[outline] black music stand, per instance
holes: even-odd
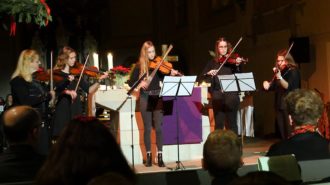
[[[168,97],[174,97],[174,101],[175,99],[176,101],[178,96],[191,96],[192,94],[193,89],[197,76],[180,76],[182,77],[174,76],[165,76],[163,81],[163,85],[159,96]],[[179,119],[177,103],[176,104],[176,122],[177,146],[177,154],[178,160],[177,158],[176,164],[177,164],[175,168],[169,168],[172,170],[181,170],[186,169],[180,160],[179,135]]]
[[[222,91],[225,92],[238,92],[238,93],[255,91],[256,89],[253,74],[252,72],[248,73],[237,73],[229,75],[218,75],[218,77]],[[241,110],[239,107],[239,111],[241,126],[241,132],[242,146],[244,143],[244,139],[243,135],[244,131],[244,126],[242,122],[241,114]]]

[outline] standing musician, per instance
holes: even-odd
[[[40,114],[44,123],[40,127],[40,134],[39,138],[38,149],[41,154],[46,154],[48,150],[49,137],[48,133],[48,129],[50,117],[49,112],[48,105],[51,100],[55,98],[55,93],[53,90],[49,90],[45,84],[35,79],[35,75],[39,68],[40,62],[38,52],[31,49],[27,49],[22,51],[19,57],[16,68],[11,78],[10,84],[11,88],[11,92],[13,100],[13,106],[22,105],[27,105],[32,107],[36,109]]]
[[[144,140],[146,151],[147,156],[145,166],[150,167],[152,166],[151,141],[151,132],[152,125],[153,123],[156,131],[156,141],[158,153],[157,155],[158,163],[158,167],[165,167],[162,156],[162,147],[163,143],[162,132],[161,128],[163,116],[163,105],[162,98],[159,97],[160,89],[161,89],[160,84],[166,74],[167,73],[163,74],[159,69],[152,80],[150,84],[148,84],[147,80],[142,80],[139,85],[140,89],[140,103],[139,107],[141,112],[144,125]],[[155,63],[156,60],[161,61],[160,57],[157,57],[154,45],[151,41],[147,41],[143,43],[140,53],[139,59],[129,81],[130,86],[131,85],[145,74],[147,78],[152,72],[151,64]],[[179,72],[173,69],[169,69],[167,75],[177,75]]]
[[[292,90],[300,88],[300,74],[296,64],[292,56],[284,48],[277,53],[277,59],[275,65],[273,69],[274,75],[272,81],[264,81],[263,84],[264,89],[268,91],[275,91],[275,102],[276,124],[279,131],[282,139],[287,139],[291,131],[288,113],[284,101],[284,97]]]
[[[53,141],[55,141],[58,136],[60,132],[69,121],[75,117],[83,113],[83,108],[81,98],[80,98],[83,92],[88,93],[92,93],[96,92],[100,84],[101,80],[108,77],[108,73],[105,73],[99,77],[98,81],[92,85],[89,85],[87,81],[83,77],[78,85],[78,89],[76,92],[76,88],[78,81],[72,73],[73,69],[76,65],[76,51],[69,47],[63,47],[59,53],[56,65],[54,68],[54,72],[57,76],[61,76],[63,78],[59,82],[55,82],[55,86],[57,97],[57,101],[55,109],[55,113],[53,121]]]
[[[232,48],[230,44],[224,37],[220,37],[215,44],[215,57],[210,61],[207,64],[203,71],[204,79],[211,84],[209,91],[212,97],[212,105],[214,114],[215,122],[215,129],[223,129],[227,120],[228,128],[237,134],[238,133],[237,120],[237,113],[239,109],[239,103],[240,105],[239,97],[237,92],[224,92],[222,91],[218,77],[218,75],[227,75],[237,73],[241,71],[240,63],[244,60],[236,54],[230,56],[226,62],[219,71],[219,68],[228,56]]]

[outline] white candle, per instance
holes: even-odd
[[[109,70],[113,68],[113,57],[112,53],[108,53],[107,57],[108,61],[108,68]]]
[[[99,70],[99,61],[98,54],[94,52],[93,55],[94,66],[98,68]]]

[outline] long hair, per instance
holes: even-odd
[[[70,47],[66,46],[62,48],[59,53],[57,58],[57,62],[55,67],[53,68],[56,69],[62,69],[60,70],[64,69],[69,59],[70,52],[71,53],[76,52],[75,50]]]
[[[133,171],[129,166],[119,146],[107,127],[94,117],[77,117],[69,122],[61,133],[56,144],[54,145],[49,154],[37,177],[37,184],[48,185],[63,184],[86,184],[93,178],[107,172],[115,172],[122,175],[131,181],[135,181],[135,175]]]
[[[149,60],[148,56],[147,51],[149,48],[154,47],[153,43],[151,41],[148,41],[144,42],[141,48],[140,53],[139,62],[138,60],[140,67],[140,71],[139,75],[140,77],[144,74],[146,73],[148,77],[149,75]]]
[[[220,55],[218,47],[219,43],[222,42],[222,41],[227,43],[227,52],[228,54],[231,50],[232,49],[231,46],[230,41],[229,43],[227,39],[223,37],[219,37],[219,38],[215,43],[215,47],[214,49],[215,55],[214,59],[217,59],[221,56]]]
[[[290,68],[294,68],[298,66],[297,65],[294,59],[290,53],[287,53],[289,52],[285,49],[283,49],[279,51],[278,50],[277,57],[280,56],[282,56],[286,58],[284,59],[288,62],[287,66]],[[275,65],[276,67],[276,63],[275,61]]]
[[[18,60],[16,68],[14,72],[11,77],[11,79],[12,79],[18,76],[22,77],[25,81],[30,82],[32,82],[32,72],[29,64],[36,60],[39,60],[39,55],[37,52],[37,51],[30,49],[26,49],[21,52]]]

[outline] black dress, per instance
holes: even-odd
[[[270,90],[275,92],[275,102],[274,106],[275,106],[276,121],[277,127],[280,133],[280,135],[282,139],[286,139],[290,135],[291,131],[287,109],[285,105],[284,97],[292,90],[300,88],[300,74],[297,68],[293,67],[289,68],[290,67],[287,67],[282,70],[281,69],[281,74],[284,80],[286,80],[288,84],[288,88],[284,89],[280,84],[279,80],[274,80],[271,84],[269,90]]]
[[[77,98],[74,100],[72,100],[71,96],[63,93],[64,90],[74,90],[76,86],[77,82],[77,80],[76,79],[71,82],[67,79],[68,75],[68,74],[61,71],[59,75],[63,77],[64,80],[63,80],[59,82],[55,83],[55,85],[57,100],[55,111],[53,119],[53,131],[52,133],[53,137],[57,137],[68,122],[75,117],[82,114],[83,112],[83,104],[80,97],[82,96],[84,92],[87,93],[89,92],[89,85],[87,81],[82,78],[80,82],[79,87],[77,91]]]
[[[222,64],[214,60],[210,60],[202,72],[203,76],[199,79],[204,80],[209,83],[211,83],[211,87],[208,89],[211,94],[212,98],[212,106],[214,114],[215,122],[215,129],[223,129],[226,121],[227,121],[229,129],[238,134],[237,119],[237,113],[239,109],[239,103],[240,105],[239,97],[237,92],[222,92],[222,87],[220,86],[220,82],[217,75],[227,75],[237,73],[241,71],[240,66],[233,64],[228,63],[224,64],[222,68],[221,68],[216,76],[212,77],[205,74],[209,71],[218,69],[220,66]]]
[[[28,82],[20,76],[18,76],[10,80],[11,92],[13,99],[13,106],[22,105],[26,105],[30,106],[34,108],[38,111],[41,116],[43,122],[39,129],[38,150],[39,153],[45,155],[48,153],[50,138],[49,128],[50,126],[51,113],[49,109],[48,104],[51,98],[48,87],[44,83],[37,81],[33,80],[32,82]]]

